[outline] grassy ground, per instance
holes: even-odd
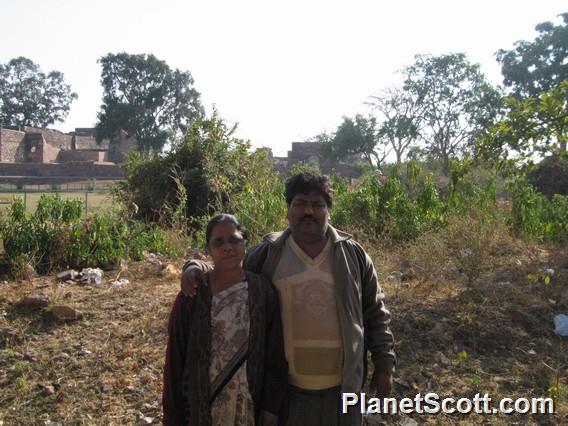
[[[383,281],[393,319],[392,325],[399,359],[393,391],[394,397],[413,397],[417,392],[435,391],[442,397],[470,397],[476,393],[488,393],[495,400],[505,397],[555,397],[557,414],[553,416],[458,416],[398,415],[367,418],[370,424],[435,424],[443,425],[466,424],[568,424],[568,339],[554,335],[552,319],[555,314],[568,313],[568,251],[532,244],[505,242],[488,250],[489,256],[481,274],[468,289],[462,272],[444,264],[434,268],[440,275],[426,274],[415,249],[370,250]],[[83,286],[57,283],[53,277],[34,278],[30,281],[0,283],[0,330],[0,376],[0,424],[127,424],[161,423],[161,382],[168,312],[179,287],[177,276],[159,277],[155,266],[137,262],[122,276],[132,282],[124,288]],[[47,308],[24,308],[17,303],[24,295],[39,291],[48,296],[51,304],[64,303],[85,313],[81,320],[65,322],[55,320]],[[400,281],[389,272],[408,266],[407,279]],[[553,268],[554,272],[548,285],[540,271]]]
[[[99,192],[88,193],[84,191],[82,192],[61,192],[57,194],[63,199],[80,199],[87,207],[87,212],[92,212],[104,207],[112,205],[112,199],[109,193]],[[43,193],[39,192],[25,193],[26,210],[30,212],[34,212],[38,201]],[[0,212],[9,208],[9,207],[14,196],[25,198],[23,193],[6,193],[0,193]],[[46,192],[46,194],[53,194],[53,192]]]

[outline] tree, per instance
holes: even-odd
[[[47,75],[41,71],[40,67],[28,58],[20,57],[10,60],[6,65],[0,65],[0,124],[19,126],[46,127],[58,121],[63,121],[69,112],[71,102],[77,98],[77,94],[71,91],[71,86],[65,83],[63,74],[58,71],[51,71]]]
[[[186,131],[189,125],[204,114],[203,108],[200,102],[200,95],[193,87],[193,79],[189,71],[172,70],[165,62],[158,59],[153,55],[119,53],[106,55],[99,60],[102,66],[101,82],[103,87],[103,102],[98,116],[99,122],[96,127],[97,140],[108,138],[112,140],[122,129],[138,140],[138,147],[141,152],[160,151],[169,139]]]
[[[509,97],[504,100],[508,109],[503,119],[489,128],[487,133],[480,141],[478,148],[479,152],[487,159],[498,160],[501,166],[510,165],[514,170],[518,166],[532,161],[536,157],[540,157],[550,154],[565,152],[568,139],[568,115],[566,105],[568,97],[568,79],[556,87],[538,96],[521,99]]]
[[[421,112],[420,116],[424,122],[424,129],[421,133],[421,138],[426,145],[425,152],[441,161],[445,174],[449,174],[450,159],[464,153],[473,146],[473,142],[497,115],[501,101],[500,93],[487,82],[478,65],[471,65],[463,53],[436,56],[426,55],[416,55],[415,63],[402,70],[405,77],[404,88],[415,101],[417,106]]]
[[[325,158],[333,160],[343,160],[353,155],[360,154],[372,168],[379,168],[384,161],[389,152],[384,145],[379,144],[380,141],[377,136],[376,121],[375,117],[365,117],[357,113],[354,120],[345,116],[333,135],[321,135],[318,137],[322,144],[322,153]]]
[[[378,96],[372,96],[371,100],[368,104],[380,112],[384,119],[378,130],[378,137],[385,140],[392,148],[396,155],[397,164],[401,164],[403,155],[407,152],[413,142],[415,142],[419,136],[422,119],[416,104],[408,93],[398,88],[394,88],[386,90]]]
[[[248,141],[235,137],[236,126],[229,126],[214,110],[211,117],[198,119],[190,125],[183,138],[175,143],[170,151],[161,156],[147,156],[133,152],[125,166],[127,178],[119,183],[117,194],[119,199],[124,205],[133,207],[137,218],[149,221],[160,221],[166,223],[185,221],[193,231],[201,228],[202,234],[209,215],[221,212],[236,212],[250,230],[255,242],[264,234],[284,225],[286,206],[282,199],[283,184],[273,170],[271,159],[262,151],[249,153],[250,145]],[[199,239],[205,235],[195,235]]]
[[[550,90],[568,78],[568,12],[560,15],[564,24],[555,26],[550,22],[539,23],[535,28],[539,35],[532,41],[517,41],[513,50],[500,49],[496,54],[497,60],[501,65],[504,78],[504,85],[512,90],[512,94],[518,97],[533,97]]]

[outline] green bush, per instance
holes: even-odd
[[[54,269],[90,267],[108,267],[116,263],[121,259],[141,259],[143,250],[167,254],[172,254],[164,234],[161,230],[129,219],[120,212],[98,213],[83,219],[82,215],[83,207],[81,200],[63,200],[54,195],[42,195],[38,203],[35,213],[31,214],[25,211],[23,200],[19,197],[15,198],[8,213],[0,222],[0,234],[4,248],[6,260],[13,274],[17,275],[28,265],[34,267],[40,274]]]
[[[165,155],[143,156],[132,154],[125,166],[128,178],[118,186],[116,193],[119,199],[125,206],[135,206],[134,210],[136,218],[170,225],[182,216],[186,218],[190,227],[200,223],[194,219],[203,216],[208,216],[217,211],[226,211],[230,209],[231,199],[235,194],[239,193],[247,182],[253,183],[248,176],[258,165],[248,152],[250,145],[247,141],[233,137],[235,128],[230,128],[215,112],[211,118],[197,120],[188,130],[183,140],[173,146],[171,151]],[[184,205],[180,207],[180,183],[184,188]]]
[[[512,222],[513,228],[518,235],[523,234],[530,237],[546,241],[557,242],[565,241],[568,237],[568,196],[556,194],[550,199],[544,195],[538,192],[522,178],[519,178],[509,184],[509,188],[512,198]]]
[[[409,183],[404,185],[396,169],[392,175],[386,178],[380,178],[373,174],[366,175],[360,184],[350,190],[342,184],[336,192],[335,206],[332,211],[332,223],[341,228],[361,230],[371,237],[379,237],[386,241],[397,242],[404,241],[416,238],[419,234],[442,225],[443,219],[443,204],[429,176],[420,179],[414,169],[410,175]],[[340,179],[334,181],[341,184]]]
[[[271,166],[264,153],[254,153],[252,160],[257,166],[250,170],[247,181],[231,199],[230,209],[247,228],[250,234],[249,238],[251,243],[257,243],[264,234],[285,229],[287,225],[286,217],[287,209],[284,197],[284,183],[282,179],[271,171]]]
[[[489,211],[495,208],[497,195],[496,180],[496,176],[490,176],[482,181],[477,180],[476,177],[478,170],[473,168],[473,163],[469,161],[453,161],[451,165],[450,180],[448,188],[447,203],[447,210],[456,213],[467,214],[470,210],[479,208]]]

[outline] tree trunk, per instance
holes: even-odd
[[[448,155],[444,155],[442,160],[443,162],[443,170],[444,176],[448,177],[449,175],[450,168],[449,163],[449,157]]]

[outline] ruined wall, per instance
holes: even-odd
[[[311,159],[314,160],[319,164],[321,161],[321,155],[320,150],[321,144],[318,142],[292,142],[292,150],[288,152],[288,167],[290,167],[296,163],[301,162],[307,161]]]
[[[100,144],[96,143],[93,128],[77,128],[75,132],[67,134],[57,130],[36,128],[25,126],[23,127],[1,128],[0,139],[0,163],[17,163],[21,162],[46,163],[86,161],[124,163],[129,152],[136,149],[136,140],[128,135],[123,130],[115,142],[111,144],[107,139]]]
[[[329,176],[336,173],[341,175],[345,177],[353,178],[357,178],[361,176],[361,172],[357,169],[349,164],[336,163],[332,165],[326,165],[321,167],[321,172]]]
[[[59,151],[59,154],[57,158],[57,162],[61,163],[76,162],[86,162],[84,161],[93,162],[101,162],[105,160],[105,152],[101,151],[93,150],[86,150],[78,151],[70,150],[66,151],[62,150],[63,151]]]
[[[27,133],[41,133],[44,139],[48,144],[57,149],[71,149],[72,136],[64,133],[60,131],[52,129],[48,129],[36,128],[24,126],[22,130]]]
[[[75,135],[73,138],[74,149],[79,150],[108,150],[109,146],[109,142],[107,139],[103,140],[100,144],[96,141],[95,137],[87,136],[81,136]]]
[[[44,141],[43,137],[41,133],[27,133],[22,144],[24,151],[24,161],[34,163],[43,163],[43,155]]]
[[[125,131],[121,131],[119,137],[118,143],[111,143],[108,152],[107,161],[113,162],[119,164],[125,162],[129,152],[136,150],[137,146],[135,138],[129,136]]]
[[[14,163],[23,161],[24,157],[22,142],[25,137],[25,133],[20,131],[1,128],[0,131],[0,162]]]
[[[0,176],[19,176],[63,178],[76,177],[87,178],[114,178],[118,179],[126,177],[125,171],[120,166],[103,164],[95,164],[92,162],[71,162],[62,164],[54,163],[50,164],[28,163],[0,163]]]
[[[43,162],[46,163],[52,163],[57,162],[57,158],[59,153],[61,149],[50,144],[45,142],[43,145]]]
[[[354,156],[345,162],[340,162],[325,160],[321,153],[321,142],[292,142],[292,151],[288,151],[287,162],[287,170],[296,163],[307,162],[313,162],[317,164],[323,174],[332,175],[330,174],[337,173],[352,178],[359,177],[361,173],[354,167],[351,165],[361,160],[356,156]],[[281,166],[276,170],[280,171]]]

